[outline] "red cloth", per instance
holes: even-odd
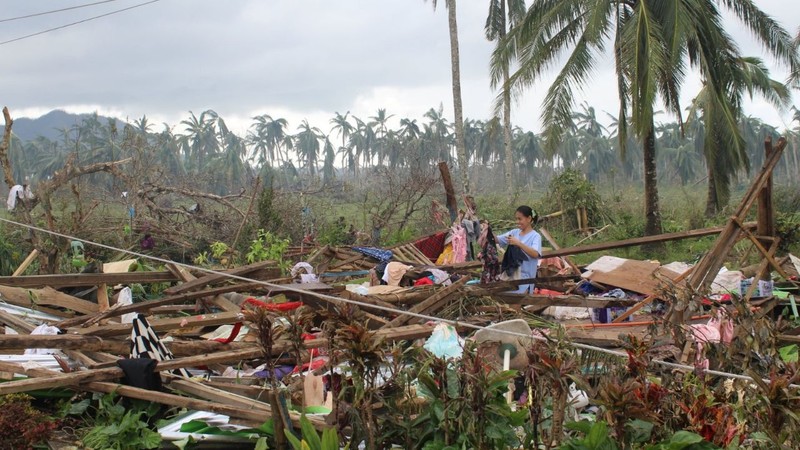
[[[418,241],[414,242],[414,246],[418,248],[422,253],[434,262],[444,250],[447,232],[441,232]]]
[[[269,303],[264,302],[254,298],[248,298],[243,302],[242,307],[246,304],[250,304],[254,306],[263,308],[272,311],[290,311],[298,308],[304,304],[301,302]]]
[[[213,341],[219,342],[224,344],[228,344],[232,342],[238,335],[240,331],[242,326],[242,322],[237,322],[234,326],[230,334],[227,338],[221,338],[213,339]]]
[[[428,277],[424,277],[419,279],[414,282],[414,286],[434,285],[432,284],[434,284],[432,280]]]

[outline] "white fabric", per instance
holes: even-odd
[[[313,267],[309,263],[305,262],[298,262],[292,267],[290,272],[292,277],[296,277],[301,270],[305,270],[306,274],[315,274]]]
[[[440,269],[431,268],[433,269],[427,269],[431,274],[433,276],[433,280],[435,284],[441,284],[445,286],[452,284],[449,278],[450,276],[448,273]]]
[[[23,198],[24,193],[24,189],[22,185],[14,185],[9,192],[7,203],[7,209],[10,211],[15,209],[17,200],[19,198]]]
[[[31,335],[48,335],[53,336],[57,335],[60,331],[60,329],[56,327],[44,324],[37,326],[33,331],[32,329]],[[59,351],[56,349],[50,349],[36,348],[34,349],[26,349],[24,353],[26,355],[49,355],[57,353]]]
[[[128,287],[124,287],[120,292],[117,300],[117,304],[123,306],[132,305],[132,290]],[[137,313],[128,313],[121,316],[121,323],[132,323]]]

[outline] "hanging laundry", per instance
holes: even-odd
[[[447,232],[440,232],[415,242],[413,245],[432,261],[435,261],[441,255],[444,250]]]
[[[454,224],[452,231],[453,260],[453,263],[461,263],[466,260],[467,252],[467,234],[465,228],[459,224]]]
[[[7,209],[10,211],[14,210],[16,206],[17,199],[22,199],[24,195],[24,187],[21,185],[14,185],[10,190],[8,196],[7,205]]]
[[[481,224],[481,233],[478,242],[481,247],[481,251],[478,258],[483,262],[483,268],[481,276],[481,283],[490,283],[498,281],[501,267],[498,255],[496,241],[489,224],[485,222]]]

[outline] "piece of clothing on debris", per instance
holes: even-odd
[[[389,250],[373,247],[361,247],[353,246],[352,250],[379,261],[383,262],[391,260],[394,254]]]
[[[60,334],[60,329],[56,327],[45,324],[41,324],[32,330],[30,334],[33,335],[43,335],[54,336]],[[27,355],[48,355],[57,353],[59,351],[55,349],[35,348],[25,349],[24,354]]]
[[[141,314],[137,314],[132,323],[130,351],[130,358],[134,359],[139,358],[148,358],[157,361],[163,361],[175,359],[173,355],[163,344],[147,320],[145,316]],[[171,371],[176,375],[182,376],[187,378],[191,377],[190,373],[185,369],[182,368]]]
[[[403,263],[397,262],[391,262],[387,264],[387,266],[382,279],[390,286],[399,286],[401,280],[407,271],[414,267]]]
[[[10,190],[8,195],[7,204],[7,209],[10,211],[14,210],[18,199],[33,199],[33,194],[29,187],[26,187],[22,185],[14,185]]]
[[[436,261],[436,265],[445,265],[453,263],[453,248],[451,243],[447,243],[444,248],[444,249]]]
[[[501,246],[509,248],[514,246],[509,246],[508,239],[510,236],[514,236],[521,241],[521,243],[536,250],[540,255],[542,251],[541,238],[539,233],[533,230],[522,236],[520,229],[515,229],[497,236],[497,241]],[[521,264],[518,276],[521,279],[535,278],[537,274],[539,259],[531,257],[523,251],[525,259]],[[533,283],[532,284],[522,285],[513,293],[533,293],[534,287]]]
[[[467,233],[465,228],[459,224],[453,224],[452,233],[453,263],[461,263],[466,261],[467,251]]]
[[[293,266],[290,271],[292,278],[299,279],[299,282],[303,284],[312,283],[319,281],[317,276],[314,272],[314,268],[307,262],[299,262]]]
[[[440,232],[417,241],[413,245],[432,261],[435,261],[441,255],[444,250],[447,233],[445,232]]]
[[[498,254],[496,240],[489,224],[485,222],[482,226],[482,231],[479,240],[481,246],[481,250],[479,257],[483,264],[480,283],[490,283],[498,281],[501,270],[501,265]]]

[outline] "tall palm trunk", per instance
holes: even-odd
[[[509,83],[509,67],[506,63],[503,69],[503,129],[505,156],[504,173],[505,185],[508,192],[513,190],[512,172],[514,165],[513,157],[512,138],[511,115],[511,99]],[[507,25],[506,10],[506,1],[500,1],[501,10],[500,13],[502,17],[502,25],[499,31],[499,40],[501,41],[505,38]]]
[[[456,150],[459,167],[462,173],[462,182],[465,195],[470,193],[469,170],[466,151],[464,132],[463,107],[462,102],[460,80],[460,67],[458,37],[456,10],[456,0],[446,0],[448,15],[449,29],[451,49],[451,64],[453,96],[455,123],[455,130]]]
[[[708,186],[707,193],[706,208],[705,213],[707,217],[712,217],[719,212],[720,209],[719,200],[716,187],[716,181],[713,168],[709,164],[707,180]]]
[[[648,131],[645,136],[643,148],[643,153],[645,197],[645,210],[646,216],[645,235],[650,236],[662,233],[662,226],[659,205],[659,198],[657,184],[656,150],[655,143],[655,132],[653,123],[651,119]],[[658,251],[664,248],[664,243],[648,246],[648,250],[653,251]]]

